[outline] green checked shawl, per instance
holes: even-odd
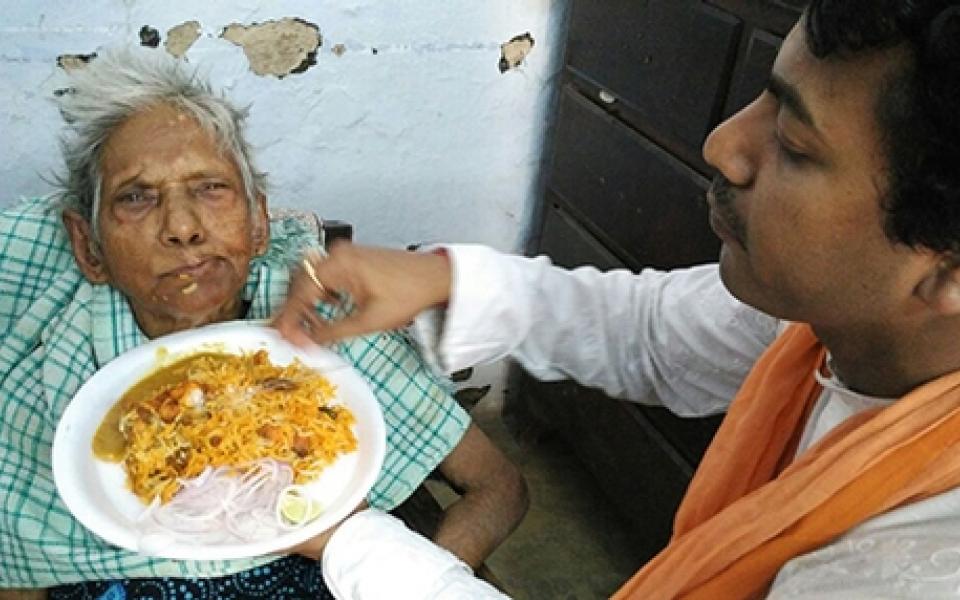
[[[52,474],[51,448],[58,419],[78,387],[96,371],[118,355],[146,341],[124,297],[110,286],[89,284],[76,267],[57,207],[48,199],[36,199],[0,215],[0,415],[0,588],[45,587],[60,583],[123,578],[173,576],[220,576],[244,570],[275,558],[240,561],[174,561],[144,557],[106,544],[75,520],[57,495]],[[404,501],[460,440],[470,420],[451,397],[448,384],[434,377],[401,334],[391,333],[352,339],[336,349],[367,379],[383,409],[387,430],[387,450],[383,469],[368,498],[371,505],[388,510]],[[248,319],[265,319],[280,305],[287,287],[289,268],[305,245],[318,243],[313,232],[293,218],[272,221],[269,252],[253,261],[244,294],[250,305]]]

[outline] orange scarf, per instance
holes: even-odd
[[[960,372],[951,373],[921,386],[888,407],[860,412],[840,424],[791,464],[810,410],[822,392],[813,375],[823,363],[825,351],[808,325],[793,325],[763,354],[743,384],[691,482],[675,520],[674,535],[669,545],[614,594],[614,600],[757,598],[765,594],[780,568],[790,559],[823,546],[861,522],[896,507],[934,495],[960,485]]]

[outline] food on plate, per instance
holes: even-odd
[[[272,364],[265,349],[253,353],[237,354],[206,352],[190,355],[157,370],[130,388],[102,420],[93,442],[94,455],[103,460],[123,463],[129,488],[146,504],[167,504],[189,481],[214,472],[242,480],[259,481],[264,470],[277,471],[288,468],[296,485],[312,481],[339,456],[357,449],[353,425],[356,419],[349,410],[335,401],[335,387],[321,374],[296,361],[284,366]],[[301,510],[293,508],[288,511],[312,514],[316,509],[307,505]]]

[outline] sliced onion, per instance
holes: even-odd
[[[305,497],[300,486],[293,485],[293,471],[287,464],[271,459],[265,459],[255,462],[238,476],[236,467],[208,468],[194,479],[181,481],[181,488],[167,504],[161,506],[158,498],[143,512],[139,520],[143,537],[165,534],[196,543],[213,543],[244,542],[271,537],[302,526],[316,518],[318,512],[312,504],[301,522],[292,522],[281,514],[280,503],[283,498],[292,493]]]

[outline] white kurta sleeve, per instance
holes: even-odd
[[[509,600],[506,596],[487,583],[475,577],[469,567],[454,555],[409,529],[399,520],[380,511],[369,509],[357,513],[342,523],[331,537],[324,551],[322,562],[322,570],[325,581],[333,596],[339,600],[380,600],[387,598],[410,600],[458,600],[464,598],[480,600]]]
[[[724,410],[757,357],[776,335],[778,321],[739,302],[722,286],[716,264],[666,272],[647,269],[637,274],[622,269],[603,273],[589,266],[570,271],[553,266],[545,256],[532,259],[501,254],[484,246],[452,245],[446,247],[453,269],[452,296],[447,308],[419,316],[414,329],[423,346],[433,351],[442,367],[449,371],[510,356],[519,361],[532,375],[544,380],[574,379],[585,385],[600,388],[613,397],[649,403],[663,403],[680,415],[706,415]]]

